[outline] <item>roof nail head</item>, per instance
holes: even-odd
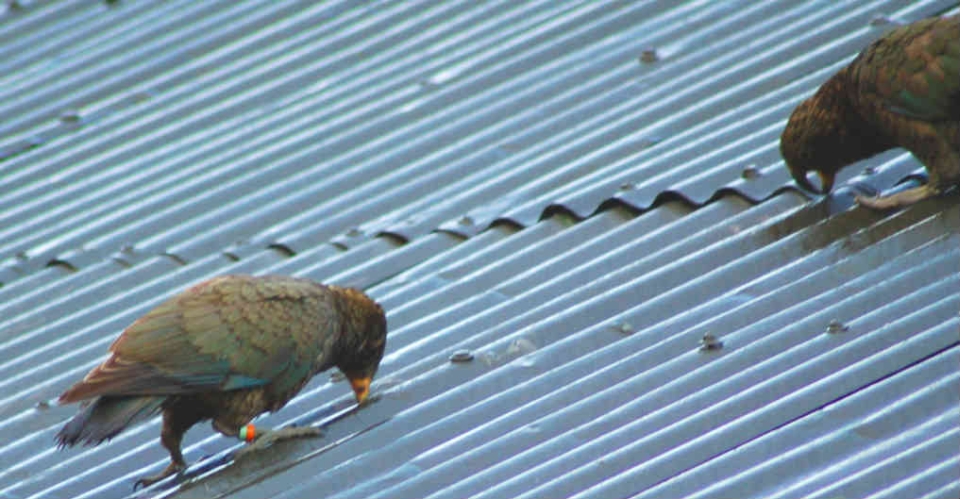
[[[745,167],[742,171],[741,176],[743,179],[750,180],[758,178],[762,175],[761,171],[754,165],[752,164]]]
[[[649,48],[642,51],[639,59],[643,63],[649,64],[654,63],[660,60],[660,58],[655,48]]]
[[[67,124],[75,124],[81,122],[81,116],[78,110],[73,109],[69,109],[60,114],[60,122]]]
[[[826,333],[831,334],[836,334],[848,331],[849,327],[845,325],[837,319],[832,319],[828,324],[826,328]]]
[[[699,350],[702,352],[707,352],[721,349],[723,346],[723,342],[721,341],[711,333],[705,333],[700,341],[700,346]]]
[[[899,23],[890,17],[882,14],[877,14],[869,21],[869,25],[875,27],[880,27],[887,26],[892,24],[897,25]]]
[[[468,350],[462,349],[454,352],[450,355],[449,359],[451,363],[464,363],[472,361],[474,359],[474,355]]]

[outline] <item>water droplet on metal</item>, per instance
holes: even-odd
[[[346,377],[342,372],[338,371],[333,371],[330,375],[330,381],[331,383],[335,383],[343,381],[347,378]]]
[[[43,401],[40,401],[35,404],[35,408],[39,410],[45,410],[50,408],[51,406],[49,402],[50,401],[41,400]]]
[[[624,191],[628,191],[632,190],[636,187],[634,183],[630,182],[624,182],[626,183],[622,183],[619,187],[619,190]]]
[[[354,237],[358,237],[363,235],[363,233],[359,228],[355,227],[351,227],[346,233],[346,236],[349,237],[353,238]]]
[[[649,48],[642,51],[639,60],[643,63],[649,64],[654,63],[660,60],[660,58],[655,48]]]
[[[635,331],[631,324],[627,322],[623,322],[621,323],[616,323],[609,326],[610,329],[617,332],[625,335],[629,335],[634,333]]]
[[[455,363],[464,363],[472,361],[474,357],[472,353],[468,350],[458,350],[451,354],[449,358],[450,362]]]
[[[868,175],[872,175],[876,173],[877,172],[877,168],[876,167],[871,165],[864,168],[864,174]]]
[[[460,225],[467,226],[473,225],[474,223],[473,219],[469,216],[466,216],[466,215],[459,218],[457,223]]]
[[[456,68],[452,68],[439,71],[430,77],[430,78],[426,81],[432,85],[441,85],[446,83],[454,79],[459,76],[460,70]]]
[[[837,319],[832,319],[828,324],[826,328],[826,333],[831,334],[836,334],[848,331],[849,327],[845,325]]]
[[[507,347],[506,352],[507,356],[512,357],[517,357],[531,353],[537,350],[537,345],[529,339],[525,338],[519,338],[515,340]]]
[[[723,346],[723,342],[710,333],[705,333],[700,342],[699,350],[702,352],[717,350],[721,349]]]

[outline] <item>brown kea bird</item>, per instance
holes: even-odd
[[[214,430],[235,437],[253,418],[265,412],[279,410],[300,391],[313,375],[336,366],[349,379],[358,403],[364,403],[385,348],[386,320],[382,308],[359,290],[320,285],[310,280],[281,276],[226,275],[200,283],[166,301],[130,325],[110,347],[111,356],[58,398],[61,403],[84,402],[79,412],[56,435],[61,447],[81,443],[95,445],[116,435],[125,428],[162,411],[161,444],[170,452],[171,462],[162,473],[137,480],[136,485],[147,486],[186,468],[180,443],[186,430],[201,421],[211,419]],[[262,442],[319,434],[317,427],[266,430],[251,448]]]
[[[845,166],[895,147],[907,148],[926,168],[930,179],[926,185],[884,197],[865,198],[858,196],[857,202],[870,208],[883,209],[905,206],[941,193],[960,182],[960,16],[925,19],[890,31],[863,50],[855,60],[824,83],[817,92],[794,110],[781,137],[781,153],[795,181],[804,189],[825,194],[831,191],[836,173]],[[819,173],[821,187],[818,192],[807,178],[809,170]]]

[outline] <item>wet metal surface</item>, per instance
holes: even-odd
[[[960,493],[956,394],[960,289],[960,195],[955,193],[888,214],[862,210],[852,198],[914,186],[924,169],[904,150],[890,151],[842,171],[831,196],[804,194],[793,185],[779,156],[777,140],[790,110],[887,27],[956,8],[955,0],[807,2],[471,2],[235,1],[97,2],[61,0],[0,9],[0,307],[0,466],[0,497],[131,497],[133,480],[166,465],[156,418],[96,447],[56,451],[52,435],[76,410],[50,401],[100,361],[117,332],[171,294],[210,276],[231,272],[292,274],[364,289],[385,306],[390,330],[386,355],[372,387],[372,402],[357,410],[349,388],[336,372],[315,377],[288,406],[255,422],[263,426],[320,425],[323,438],[284,442],[234,463],[239,443],[198,424],[184,439],[189,472],[135,497],[771,497],[957,497]]]

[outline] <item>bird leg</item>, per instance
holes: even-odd
[[[142,477],[135,482],[134,486],[134,490],[140,487],[147,487],[170,476],[178,473],[182,471],[187,467],[181,451],[181,446],[182,438],[185,432],[194,422],[185,425],[186,421],[181,418],[176,418],[173,411],[166,410],[163,415],[163,426],[161,432],[161,443],[169,452],[171,459],[170,464],[161,472],[155,475]]]
[[[178,473],[186,469],[186,464],[182,459],[179,462],[172,460],[170,464],[161,472],[155,475],[145,476],[137,480],[134,485],[134,490],[136,490],[140,487],[148,487],[170,476]]]
[[[876,210],[884,210],[908,206],[927,198],[935,196],[939,194],[937,190],[928,184],[886,196],[868,197],[856,196],[855,200],[859,204],[868,208]]]
[[[288,427],[276,430],[257,427],[256,430],[257,434],[254,438],[253,442],[241,449],[235,454],[234,459],[237,460],[253,452],[267,448],[279,441],[300,438],[320,437],[323,434],[321,429],[313,426],[306,426],[302,427]]]
[[[168,477],[185,470],[187,466],[182,454],[181,447],[182,439],[186,431],[203,417],[192,411],[182,411],[174,406],[165,408],[163,415],[163,423],[161,431],[161,444],[168,450],[171,460],[170,464],[159,474],[143,477],[137,480],[134,485],[134,490],[140,487],[147,487]]]

